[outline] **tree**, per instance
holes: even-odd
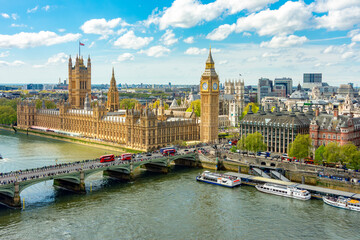
[[[323,154],[324,159],[329,163],[335,163],[343,160],[340,160],[341,156],[341,150],[340,146],[336,143],[334,142],[330,142],[332,143],[328,143],[325,147],[325,150]]]
[[[322,145],[316,149],[315,154],[315,160],[314,158],[315,162],[314,160],[315,163],[320,165],[320,163],[321,165],[324,159],[324,156],[323,155],[325,150],[325,146],[323,145]]]
[[[17,100],[14,99],[12,100],[4,98],[0,98],[0,106],[8,106],[12,107],[16,112],[17,109]]]
[[[232,146],[230,150],[231,152],[235,153],[237,149],[236,146]]]
[[[160,100],[158,100],[154,102],[152,107],[155,109],[156,108],[160,106]],[[166,103],[164,103],[165,110],[169,109],[169,105]]]
[[[348,143],[346,144],[341,146],[340,149],[340,156],[341,154],[340,161],[342,165],[344,162],[348,163],[352,161],[353,161],[354,154],[356,154],[358,150],[356,146],[352,143]]]
[[[290,145],[289,150],[289,156],[294,157],[295,157],[298,159],[303,159],[309,156],[312,145],[311,139],[308,134],[298,134],[295,139]]]
[[[42,107],[42,105],[43,101],[44,101],[45,104],[45,108],[48,109],[54,109],[56,108],[56,104],[53,101],[47,100],[42,100],[38,99],[36,101],[36,107],[37,109],[41,109]]]
[[[188,112],[192,112],[193,107],[194,109],[194,113],[195,111],[196,116],[200,117],[201,115],[201,100],[199,99],[197,100],[196,100],[192,102],[191,103],[190,107],[185,111]]]
[[[264,138],[259,132],[255,132],[255,133],[250,134],[246,137],[245,142],[245,146],[246,150],[254,152],[262,151],[266,150],[267,146],[264,142]]]
[[[128,99],[123,99],[121,100],[119,106],[120,104],[120,109],[131,109],[135,108],[135,106],[139,103],[138,100],[134,99],[130,99],[126,98]]]
[[[243,135],[239,141],[238,140],[237,147],[238,149],[245,150],[246,148],[246,139]]]
[[[248,112],[250,108],[251,105],[252,109],[252,112],[255,113],[259,110],[259,108],[256,103],[251,102],[249,103],[248,103],[246,107],[245,106],[243,113],[242,111],[242,115],[238,118],[240,118],[240,120],[242,120]]]
[[[349,168],[356,170],[359,170],[360,168],[360,151],[355,151],[357,152],[354,152],[348,160],[348,164]]]
[[[0,124],[5,124],[9,125],[14,124],[17,120],[17,114],[15,110],[10,106],[0,106]]]

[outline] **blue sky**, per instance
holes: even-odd
[[[0,83],[56,83],[59,78],[67,79],[67,60],[69,56],[75,57],[78,52],[78,41],[84,42],[85,46],[81,48],[81,55],[92,57],[92,83],[109,83],[111,76],[111,68],[115,68],[116,79],[118,83],[148,83],[197,84],[204,69],[208,49],[211,44],[216,69],[221,81],[238,78],[240,73],[246,84],[256,84],[259,77],[292,77],[295,85],[302,81],[302,73],[307,72],[323,72],[323,80],[332,85],[354,82],[356,86],[360,79],[360,57],[359,53],[360,37],[360,0],[311,0],[301,1],[269,0],[200,0],[104,1],[16,1],[0,0]]]

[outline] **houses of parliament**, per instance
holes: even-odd
[[[86,67],[81,56],[76,57],[74,66],[70,56],[68,64],[69,85],[68,90],[69,97],[67,102],[61,102],[57,105],[57,109],[46,109],[44,105],[41,109],[37,109],[34,102],[28,101],[21,101],[17,107],[17,123],[19,128],[26,129],[49,129],[55,133],[94,139],[116,143],[128,148],[148,151],[180,141],[192,141],[213,142],[218,139],[219,91],[219,79],[216,73],[210,49],[205,69],[200,82],[201,108],[202,115],[200,120],[193,111],[189,112],[173,110],[166,110],[161,100],[158,108],[152,109],[147,106],[123,110],[119,109],[119,96],[113,69],[106,103],[101,103],[91,109],[91,60],[88,56]]]

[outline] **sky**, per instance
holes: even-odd
[[[110,83],[111,70],[114,66],[117,83],[171,84],[198,84],[205,67],[209,47],[211,46],[215,67],[221,82],[230,79],[244,79],[246,85],[256,85],[259,78],[291,77],[296,85],[302,82],[303,73],[323,73],[323,81],[335,86],[351,82],[360,87],[360,0],[306,0],[300,1],[268,0],[134,0],[70,1],[66,0],[48,1],[40,1],[22,0],[18,1],[0,0],[0,84],[55,83],[68,78],[68,57],[76,58],[80,41],[86,45],[81,47],[81,54],[85,59],[90,55],[92,62],[92,84]]]

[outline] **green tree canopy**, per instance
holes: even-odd
[[[17,115],[16,110],[15,110],[10,106],[0,106],[0,124],[5,124],[9,125],[14,124],[17,120]]]
[[[200,117],[201,115],[201,100],[199,99],[197,100],[196,100],[192,102],[191,101],[190,107],[185,111],[188,112],[192,112],[193,107],[194,107],[194,111],[196,115],[196,116]]]
[[[235,153],[237,149],[236,146],[232,146],[230,150],[231,152]]]
[[[252,152],[265,151],[267,147],[267,146],[264,142],[264,138],[259,132],[255,132],[246,136],[245,141],[245,149]]]
[[[341,150],[340,146],[336,143],[334,142],[330,142],[332,143],[328,143],[325,147],[325,150],[323,154],[324,159],[329,163],[335,163],[340,161],[342,162],[341,158],[342,154],[341,155]]]
[[[17,110],[17,100],[14,99],[12,100],[4,98],[0,98],[0,106],[8,106],[12,107],[16,112]]]
[[[240,140],[239,140],[237,144],[237,148],[242,150],[246,150],[246,137],[242,136]]]
[[[258,105],[255,103],[251,102],[250,103],[249,102],[245,108],[244,107],[244,112],[243,110],[241,117],[240,115],[240,120],[244,118],[244,117],[248,112],[250,108],[251,105],[252,107],[253,114],[254,113],[256,113],[259,109]]]
[[[155,101],[152,105],[152,106],[154,109],[160,106],[160,100]],[[169,105],[168,104],[164,102],[164,104],[165,110],[169,109]]]
[[[323,153],[324,155],[325,147],[326,146],[322,145],[316,149],[315,153],[315,157],[314,161],[315,160],[314,162],[317,164],[321,164],[323,162],[324,158]]]
[[[125,98],[127,99],[122,99],[119,104],[120,105],[120,109],[131,109],[135,108],[136,105],[139,104],[138,100],[129,98]]]
[[[290,144],[289,149],[289,156],[294,157],[295,157],[298,159],[303,159],[309,156],[311,147],[312,145],[311,139],[308,134],[298,134],[293,142]]]
[[[48,109],[55,109],[56,107],[56,105],[53,101],[49,100],[44,100],[45,104],[45,108]],[[37,109],[41,109],[42,108],[42,104],[43,100],[39,99],[37,99],[36,102],[36,107]]]

